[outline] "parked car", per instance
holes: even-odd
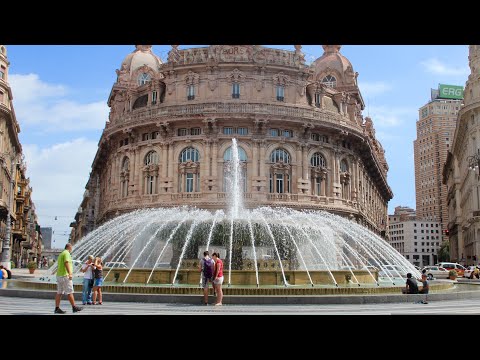
[[[447,270],[456,270],[457,273],[459,277],[462,277],[464,274],[465,269],[461,264],[448,262],[441,262],[434,265],[445,268]]]
[[[433,279],[434,278],[439,278],[446,279],[449,277],[448,274],[448,270],[442,267],[436,266],[427,266],[422,269],[422,271],[426,269],[426,273],[429,280]]]
[[[463,276],[467,278],[473,278],[473,276],[472,275],[476,268],[476,266],[468,266],[465,270]]]
[[[107,268],[128,268],[127,264],[124,262],[106,262],[104,266]]]
[[[406,277],[407,272],[400,266],[398,265],[393,265],[388,264],[388,265],[382,265],[378,274],[379,277]]]

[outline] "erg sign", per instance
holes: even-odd
[[[439,93],[438,97],[440,98],[447,99],[463,99],[463,87],[461,86],[439,84]]]

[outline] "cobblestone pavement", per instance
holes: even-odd
[[[102,305],[85,306],[83,311],[73,314],[67,299],[63,298],[60,307],[68,313],[54,316],[60,316],[72,315],[76,316],[89,315],[209,315],[213,314],[280,315],[394,315],[407,314],[411,315],[426,314],[480,314],[480,300],[474,299],[447,301],[434,301],[427,304],[405,303],[365,304],[302,305],[226,305],[222,306],[154,303],[106,302]],[[53,315],[54,307],[54,299],[49,300],[43,299],[7,297],[0,296],[0,315]]]

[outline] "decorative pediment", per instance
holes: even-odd
[[[275,84],[280,85],[284,85],[284,86],[288,84],[289,81],[290,83],[290,77],[282,72],[280,72],[272,77]]]
[[[185,76],[185,81],[187,85],[193,85],[198,84],[199,80],[199,76],[198,74],[193,72],[194,71],[189,71]]]
[[[284,163],[283,161],[279,161],[271,165],[271,168],[275,170],[280,170],[289,171],[291,169],[291,165],[288,163]]]
[[[236,67],[228,76],[229,80],[233,82],[242,82],[245,78],[245,77],[244,73],[239,70]]]

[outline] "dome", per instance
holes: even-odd
[[[344,83],[350,81],[345,81],[345,73],[348,72],[353,74],[353,68],[349,60],[340,53],[341,45],[323,45],[324,53],[321,57],[314,61],[312,65],[315,71],[315,78],[322,76],[331,75],[335,77],[337,81],[340,81]]]
[[[159,67],[162,63],[161,59],[154,54],[151,49],[153,47],[150,45],[136,45],[136,49],[132,53],[128,54],[122,63],[121,68],[127,70],[131,74],[137,69],[142,66],[146,65],[153,69],[154,71],[158,71]]]

